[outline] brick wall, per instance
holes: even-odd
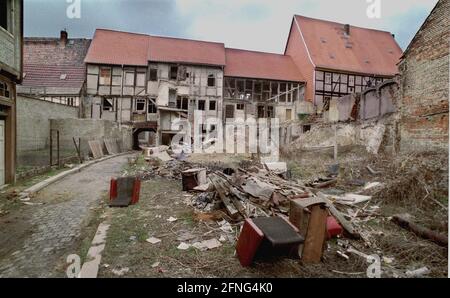
[[[450,0],[440,0],[430,15],[416,35],[405,53],[400,65],[401,98],[400,103],[401,119],[400,117],[401,150],[405,151],[429,149],[436,150],[448,149],[448,133],[449,121],[448,117],[449,75],[449,36],[450,19],[447,14],[450,9]]]

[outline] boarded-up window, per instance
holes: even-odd
[[[145,87],[145,73],[137,73],[136,76],[136,86],[141,87]]]
[[[134,86],[134,72],[125,72],[125,86]]]
[[[292,109],[286,109],[286,120],[292,120]]]
[[[111,68],[102,68],[100,69],[100,73],[99,84],[102,85],[108,85],[108,87],[111,83]]]

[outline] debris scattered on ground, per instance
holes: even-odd
[[[181,202],[194,208],[193,220],[206,224],[210,230],[202,235],[191,231],[177,231],[178,250],[186,250],[192,247],[202,251],[215,248],[230,241],[234,243],[238,237],[239,231],[246,219],[264,217],[281,217],[289,215],[292,211],[290,203],[295,200],[323,200],[323,210],[320,222],[325,222],[325,237],[338,239],[315,245],[311,252],[318,253],[318,246],[325,247],[323,255],[314,255],[314,261],[335,260],[350,263],[364,261],[364,267],[368,257],[374,254],[381,256],[384,275],[402,278],[408,268],[406,261],[409,256],[399,256],[411,239],[400,238],[395,230],[401,230],[393,224],[395,220],[391,213],[386,214],[386,205],[399,196],[404,200],[411,193],[421,197],[421,204],[431,205],[439,209],[445,210],[447,204],[434,199],[432,191],[422,180],[421,175],[411,177],[402,173],[409,159],[394,163],[387,159],[380,162],[367,160],[360,165],[332,162],[323,166],[323,171],[313,177],[297,179],[286,174],[285,163],[276,164],[248,161],[232,167],[226,164],[214,163],[191,163],[188,158],[171,156],[175,159],[164,162],[148,158],[146,166],[128,170],[144,180],[156,176],[180,180],[180,189],[184,186],[183,173],[195,173],[192,186],[186,188],[185,195],[181,196]],[[419,229],[408,237],[420,236],[438,243],[440,238]],[[354,275],[361,275],[360,268],[352,267],[347,270],[328,270],[337,274]],[[430,259],[429,263],[418,265],[432,267],[431,274],[436,274],[432,264],[434,259]],[[410,192],[410,186],[422,188],[421,192]],[[446,229],[439,229],[439,236],[446,237]],[[206,179],[197,179],[199,170]],[[307,236],[307,231],[300,231],[300,235]],[[205,241],[211,241],[209,247]],[[402,235],[409,235],[404,230]],[[413,230],[408,223],[408,229]]]
[[[120,276],[122,276],[130,271],[131,270],[127,267],[123,267],[125,268],[117,269],[113,269],[112,271],[115,275]]]
[[[418,269],[410,271],[406,271],[406,276],[410,278],[419,277],[421,277],[430,273],[430,271],[427,267],[423,267]]]
[[[156,244],[161,242],[161,239],[154,237],[150,237],[146,239],[146,242],[148,242],[152,244]]]
[[[167,220],[168,222],[172,222],[177,221],[177,218],[171,216],[171,218],[170,216]]]
[[[186,250],[190,248],[192,246],[184,242],[183,242],[179,244],[177,248],[181,250]]]

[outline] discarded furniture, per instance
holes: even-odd
[[[130,205],[136,204],[139,200],[140,190],[140,182],[139,178],[131,176],[126,177],[112,178],[110,184],[110,196],[109,207],[126,207]]]
[[[298,228],[300,232],[305,238],[304,244],[301,250],[301,258],[303,263],[317,263],[321,261],[321,259],[326,238],[326,227],[328,212],[326,207],[326,203],[323,199],[314,197],[316,198],[308,198],[291,200],[290,207],[290,212],[289,219],[292,224]]]
[[[260,259],[265,259],[276,256],[297,255],[299,245],[305,240],[299,234],[296,228],[286,220],[280,217],[259,217],[252,219],[246,219],[237,243],[236,250],[239,260],[242,266],[250,266],[255,258]]]
[[[193,168],[195,169],[190,169],[182,172],[181,174],[182,178],[182,186],[183,191],[187,191],[192,190],[196,187],[207,183],[206,174],[206,169],[204,168]]]

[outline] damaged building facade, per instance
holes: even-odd
[[[201,111],[204,117],[213,117],[218,119],[255,117],[256,118],[279,118],[283,121],[296,119],[297,105],[302,100],[304,84],[301,75],[289,56],[225,48],[223,43],[217,43],[146,35],[98,29],[95,34],[92,43],[85,60],[87,67],[87,98],[83,105],[83,116],[95,119],[109,119],[134,128],[134,147],[137,149],[141,138],[149,143],[169,145],[173,136],[180,132],[181,126],[173,127],[173,120],[178,119],[194,124],[194,111]],[[142,136],[141,132],[146,132],[147,138]],[[152,137],[148,138],[149,132]]]
[[[193,110],[203,110],[207,116],[222,117],[222,97],[223,69],[225,65],[224,44],[172,38],[160,37],[106,30],[97,30],[86,58],[87,70],[87,90],[88,96],[83,111],[84,115],[96,119],[105,119],[117,121],[123,125],[133,126],[134,148],[138,147],[141,132],[150,132],[153,137],[149,142],[155,144],[169,144],[173,136],[180,131],[180,127],[172,127],[172,119],[193,120]]]
[[[301,74],[289,56],[283,55],[226,48],[226,60],[223,97],[224,101],[224,118],[238,118],[247,119],[248,117],[259,118],[277,118],[282,122],[288,121],[296,119],[299,102],[303,99],[304,85]]]
[[[11,183],[15,181],[16,155],[16,84],[20,83],[22,76],[22,54],[23,22],[23,1],[19,0],[5,0],[0,2],[0,187],[6,183]]]
[[[285,50],[285,55],[289,55],[300,70],[306,81],[305,103],[312,103],[303,105],[302,114],[321,113],[328,110],[331,100],[335,100],[349,94],[361,92],[367,88],[373,87],[388,79],[392,79],[398,72],[396,65],[402,53],[392,34],[388,32],[352,26],[348,24],[343,24],[295,15],[292,21],[289,35]]]

